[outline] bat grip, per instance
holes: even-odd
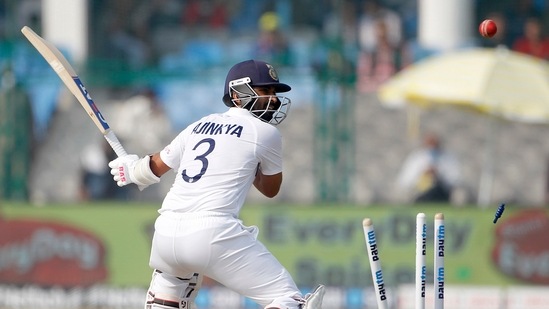
[[[118,157],[126,156],[127,154],[126,150],[125,150],[120,142],[114,133],[111,129],[110,129],[105,132],[104,136],[107,141],[115,152]]]

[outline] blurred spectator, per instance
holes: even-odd
[[[334,39],[340,37],[344,45],[354,49],[358,44],[358,28],[357,26],[358,20],[356,3],[352,0],[345,0],[343,1],[339,1],[332,5],[324,20],[322,30],[325,37]]]
[[[81,180],[80,189],[80,196],[81,200],[99,200],[122,199],[126,197],[127,188],[119,188],[112,180],[108,163],[116,158],[116,155],[106,140],[102,139],[100,142],[90,143],[84,147],[80,155]]]
[[[397,177],[397,187],[407,196],[411,196],[415,202],[449,202],[453,191],[458,188],[460,177],[460,167],[458,162],[454,155],[444,150],[437,134],[429,133],[425,135],[422,147],[411,152],[406,158]]]
[[[128,151],[135,152],[151,153],[163,147],[170,138],[172,133],[171,126],[169,119],[165,113],[163,107],[154,90],[150,87],[146,87],[141,89],[134,95],[116,106],[115,118],[112,123],[116,125],[115,130],[118,136],[124,140],[124,146]]]
[[[33,120],[33,135],[35,143],[40,143],[45,140],[49,132],[53,117],[57,111],[61,90],[63,86],[59,78],[40,54],[29,44],[22,41],[15,44],[7,42],[4,46],[7,50],[0,46],[0,62],[6,61],[6,63],[11,62],[10,66],[13,71],[15,78],[26,93],[30,101]],[[72,57],[62,47],[60,50],[70,63]]]
[[[142,69],[151,61],[151,52],[145,41],[138,37],[135,32],[125,26],[122,20],[116,17],[109,24],[107,41],[108,41],[107,49],[106,50],[110,57],[117,59],[124,60],[131,69]]]
[[[182,22],[187,26],[197,26],[208,27],[211,29],[222,29],[228,25],[228,15],[227,4],[221,0],[210,0],[206,1],[202,0],[187,0],[182,15]]]
[[[228,6],[229,16],[230,30],[236,33],[248,33],[251,29],[255,29],[257,27],[257,23],[260,16],[265,10],[265,0],[238,0]]]
[[[30,163],[32,159],[32,151],[34,146],[33,139],[31,105],[28,97],[17,80],[10,66],[5,66],[2,70],[0,77],[0,199],[26,201],[29,196],[28,188],[30,169]]]
[[[527,54],[547,60],[549,59],[549,39],[546,35],[543,30],[542,24],[540,19],[535,17],[529,17],[525,22],[523,26],[523,32],[522,36],[516,39],[513,44],[512,49],[518,52]]]
[[[386,28],[386,36],[385,40],[392,46],[397,46],[401,44],[402,36],[402,22],[400,16],[394,11],[388,8],[382,6],[380,0],[366,0],[363,5],[363,9],[359,18],[358,31],[360,48],[364,51],[371,52],[375,50],[379,43],[379,24],[381,19]]]
[[[402,20],[402,40],[409,41],[415,40],[418,36],[419,21],[418,6],[418,1],[402,1],[398,9],[398,13]]]
[[[224,29],[228,24],[228,14],[227,5],[225,1],[221,0],[213,0],[210,6],[210,10],[208,16],[207,23],[210,28],[214,30]]]
[[[159,99],[155,89],[150,86],[146,86],[139,89],[127,99],[115,105],[114,118],[111,122],[115,132],[121,140],[126,150],[130,153],[154,153],[157,149],[161,149],[173,139],[171,123]],[[126,190],[125,194],[131,199],[138,199],[142,201],[149,200],[151,201],[162,198],[168,188],[165,187],[172,184],[168,181],[163,181],[161,185],[150,188],[144,191],[140,191],[135,187],[131,187],[117,188],[120,190]],[[114,183],[111,176],[110,182]]]
[[[507,26],[506,29],[509,41],[512,42],[516,41],[519,37],[523,35],[523,28],[526,21],[528,19],[531,17],[536,17],[541,18],[541,14],[542,10],[538,9],[536,5],[535,0],[515,0],[513,1],[509,1],[510,6],[507,8],[506,13]]]
[[[181,13],[183,9],[182,1],[174,0],[151,0],[151,1],[142,1],[142,15],[147,16],[146,22],[140,22],[139,24],[149,27],[152,34],[156,29],[160,28],[179,27],[181,24]],[[192,1],[184,1],[188,3]]]
[[[357,88],[360,93],[371,93],[377,91],[378,87],[399,71],[411,61],[406,48],[399,43],[390,39],[389,26],[386,19],[382,18],[378,18],[375,22],[375,29],[376,45],[373,50],[364,49],[360,51],[357,67]]]
[[[187,11],[184,8],[187,1],[171,0],[151,0],[149,1],[139,1],[131,10],[130,21],[128,25],[131,29],[130,33],[138,40],[142,43],[146,45],[145,63],[156,64],[165,54],[178,51],[181,47],[189,29],[185,29],[185,35],[181,29],[183,25],[182,15]]]
[[[261,59],[270,63],[276,66],[283,66],[291,64],[291,55],[288,42],[280,28],[278,15],[275,12],[269,11],[261,15],[259,22],[259,36],[255,50],[254,58]]]
[[[318,41],[311,47],[312,53],[307,55],[311,65],[321,80],[329,80],[336,81],[340,83],[344,82],[355,83],[356,68],[356,63],[358,51],[358,40],[357,17],[356,6],[353,0],[347,0],[333,3],[326,9],[330,13],[325,16],[322,28],[322,35]]]
[[[42,1],[36,0],[19,0],[16,2],[10,3],[7,1],[1,1],[7,4],[8,10],[9,12],[9,7],[15,8],[16,12],[16,16],[11,16],[12,18],[16,17],[15,18],[17,25],[26,25],[32,28],[35,32],[40,33],[42,29],[41,24]]]

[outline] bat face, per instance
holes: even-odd
[[[104,134],[109,127],[103,116],[102,116],[94,102],[73,68],[64,56],[54,45],[42,38],[31,29],[28,27],[23,27],[22,32],[31,43],[44,58],[83,107],[94,122],[100,131]]]
[[[29,41],[44,58],[79,102],[86,111],[89,116],[117,154],[119,156],[125,156],[126,152],[115,135],[110,128],[107,122],[94,102],[86,88],[70,64],[60,51],[52,44],[42,38],[30,28],[26,26],[21,29],[21,31]]]
[[[89,93],[81,81],[77,76],[72,76],[74,82],[78,87],[82,95],[85,99],[91,110],[92,114],[88,115],[93,119],[94,115],[105,131],[109,129],[110,128],[104,117],[101,113],[92,99]]]

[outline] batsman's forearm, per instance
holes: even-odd
[[[160,157],[160,153],[156,153],[152,155],[151,154],[150,163],[150,167],[152,172],[158,177],[160,177],[171,169],[171,168],[164,163]]]
[[[265,175],[260,171],[256,174],[253,185],[263,194],[267,197],[272,198],[276,196],[279,192],[282,180],[282,172],[274,175]]]

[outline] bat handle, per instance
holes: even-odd
[[[120,142],[114,133],[111,129],[109,129],[105,132],[104,136],[107,141],[115,152],[118,157],[126,156],[127,154],[126,150],[125,150]]]

